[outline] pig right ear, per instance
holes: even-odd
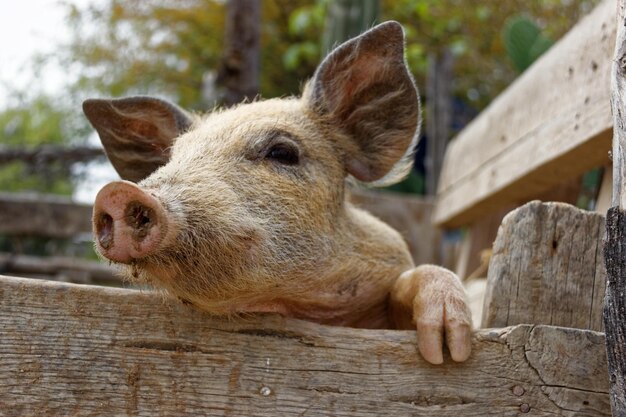
[[[167,163],[170,157],[170,149],[176,138],[189,129],[193,122],[192,116],[174,104],[160,99],[149,97],[130,97],[119,99],[88,99],[83,104],[83,110],[88,119],[98,133],[103,144],[107,155],[115,169],[123,179],[138,182],[148,176],[161,166]]]
[[[327,56],[318,68],[313,78],[306,88],[303,97],[306,103],[326,125],[330,125],[332,130],[344,134],[338,142],[343,150],[347,172],[360,181],[381,185],[396,182],[409,172],[419,128],[420,112],[417,90],[404,60],[404,31],[399,23],[391,21],[379,25],[357,37],[342,44]]]

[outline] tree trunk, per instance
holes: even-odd
[[[426,190],[428,195],[435,195],[437,191],[437,186],[440,172],[442,167],[446,146],[451,134],[450,130],[452,114],[452,106],[451,89],[453,73],[453,57],[450,50],[445,49],[441,55],[432,55],[429,60],[429,67],[427,75],[426,96],[426,137],[427,141],[426,154]]]
[[[617,34],[611,77],[612,86],[611,101],[614,120],[613,152],[613,191],[612,206],[607,215],[607,238],[605,246],[605,257],[607,273],[607,280],[604,310],[604,319],[610,388],[611,404],[614,416],[626,416],[626,249],[626,191],[625,186],[626,168],[624,164],[624,152],[626,145],[626,0],[620,0],[618,5]]]
[[[222,99],[222,104],[229,106],[239,103],[247,99],[253,99],[259,92],[260,31],[261,0],[228,0],[227,9],[225,35],[224,54],[217,78],[217,84],[223,88]]]
[[[325,29],[322,40],[322,49],[324,54],[326,54],[339,44],[360,34],[371,27],[377,22],[379,14],[379,0],[332,0],[328,5],[327,15],[325,25]]]

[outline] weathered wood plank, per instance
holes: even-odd
[[[607,213],[607,240],[605,246],[605,252],[606,266],[608,275],[604,308],[604,325],[606,329],[606,345],[608,362],[609,366],[608,370],[611,383],[611,403],[614,416],[626,416],[626,283],[626,213],[618,207],[612,207]]]
[[[35,147],[28,147],[24,146],[18,147],[12,146],[0,145],[0,165],[6,164],[18,161],[29,165],[38,167],[60,162],[64,164],[72,164],[80,162],[89,162],[95,159],[105,157],[104,149],[100,147],[86,146],[70,146],[72,147],[46,144]]]
[[[598,213],[585,211],[563,203],[543,203],[535,201],[513,211],[504,218],[495,242],[489,270],[482,323],[482,327],[502,327],[524,323],[545,324],[603,331],[602,312],[606,275],[602,252],[605,225],[604,216]]]
[[[605,0],[523,74],[484,111],[452,141],[447,151],[441,176],[434,219],[439,226],[454,227],[467,224],[488,212],[509,203],[524,200],[597,166],[605,165],[608,161],[612,124],[609,108],[609,86],[610,66],[615,36],[615,1]]]
[[[51,195],[34,194],[0,193],[0,233],[12,235],[31,235],[55,238],[69,238],[81,233],[91,233],[91,215],[92,209],[90,205],[77,204],[68,198]]]
[[[61,256],[43,257],[5,253],[0,253],[0,274],[24,277],[35,277],[44,276],[48,279],[87,284],[108,285],[120,286],[123,280],[117,275],[114,267],[100,262]]]
[[[0,414],[11,416],[36,415],[122,415],[145,416],[161,415],[246,416],[370,416],[391,415],[414,416],[516,416],[526,412],[536,416],[589,416],[610,415],[603,334],[590,331],[530,325],[480,331],[474,336],[472,358],[461,364],[428,365],[417,355],[413,331],[366,330],[331,327],[273,316],[253,317],[237,320],[220,320],[178,304],[168,303],[154,293],[8,278],[0,278]]]
[[[626,417],[626,247],[626,0],[620,0],[617,4],[617,35],[611,73],[611,104],[615,127],[612,146],[613,160],[613,170],[612,205],[607,214],[605,253],[607,280],[603,318],[606,331],[606,346],[609,376],[611,383],[611,405],[614,416]]]
[[[92,206],[83,204],[78,204],[65,197],[37,194],[0,193],[0,234],[21,235],[31,235],[61,238],[67,238],[83,233],[91,233],[91,224]],[[416,263],[439,263],[437,247],[441,237],[439,232],[432,224],[431,217],[434,204],[432,199],[385,192],[375,192],[360,190],[351,190],[350,200],[359,207],[370,212],[389,224],[401,233],[406,240]]]

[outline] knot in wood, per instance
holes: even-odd
[[[619,62],[620,68],[622,73],[626,72],[626,54],[620,57]]]

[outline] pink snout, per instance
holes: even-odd
[[[135,259],[143,258],[157,251],[162,245],[168,231],[168,220],[166,212],[161,203],[154,197],[135,184],[127,181],[116,181],[108,184],[99,191],[94,205],[92,223],[97,250],[105,257],[115,262],[128,263]]]

